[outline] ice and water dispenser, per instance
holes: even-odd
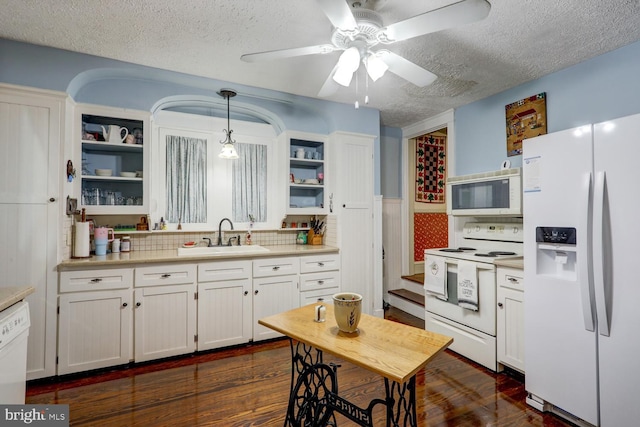
[[[561,279],[572,280],[576,280],[577,276],[577,270],[576,261],[577,257],[576,234],[576,228],[570,227],[536,227],[537,275],[551,275]]]

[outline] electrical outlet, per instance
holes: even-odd
[[[67,196],[66,213],[66,215],[72,215],[77,213],[77,199],[73,198],[70,198],[70,196]]]

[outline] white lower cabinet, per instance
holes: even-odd
[[[134,355],[135,362],[139,362],[189,353],[195,351],[196,331],[196,266],[192,264],[169,264],[147,267],[140,267],[135,269],[135,296],[134,319],[135,326]]]
[[[253,298],[252,287],[252,260],[242,260],[240,261],[223,261],[198,264],[198,336],[197,349],[201,351],[249,342],[252,338],[253,328],[252,302]]]
[[[259,319],[299,307],[299,280],[300,262],[298,257],[283,257],[281,258],[270,258],[254,259],[253,264],[253,340],[258,341],[282,336],[282,334],[258,324]]]
[[[57,374],[61,375],[118,365],[128,363],[132,358],[132,273],[132,269],[117,269],[112,270],[80,271],[61,272],[60,277],[60,285],[58,331],[58,359]],[[113,276],[122,279],[112,280]]]
[[[64,271],[59,274],[58,364],[57,373],[60,375],[129,363],[133,360],[139,362],[279,337],[283,335],[258,324],[259,319],[323,299],[331,303],[331,296],[340,290],[340,254],[323,254],[298,257],[282,257],[216,261],[187,264],[174,263],[149,265],[127,268],[108,268]]]
[[[497,289],[497,355],[498,363],[505,365],[524,373],[525,369],[524,354],[524,289],[523,270],[514,268],[498,267],[496,271],[498,288]]]

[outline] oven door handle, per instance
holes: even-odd
[[[495,270],[495,266],[496,265],[479,262],[475,262],[476,266],[477,269],[488,270],[492,271]],[[446,258],[445,261],[447,265],[456,265],[458,264],[458,260],[450,258]]]

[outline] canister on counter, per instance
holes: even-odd
[[[123,236],[121,242],[120,247],[120,251],[123,252],[130,252],[131,250],[131,245],[130,236]]]

